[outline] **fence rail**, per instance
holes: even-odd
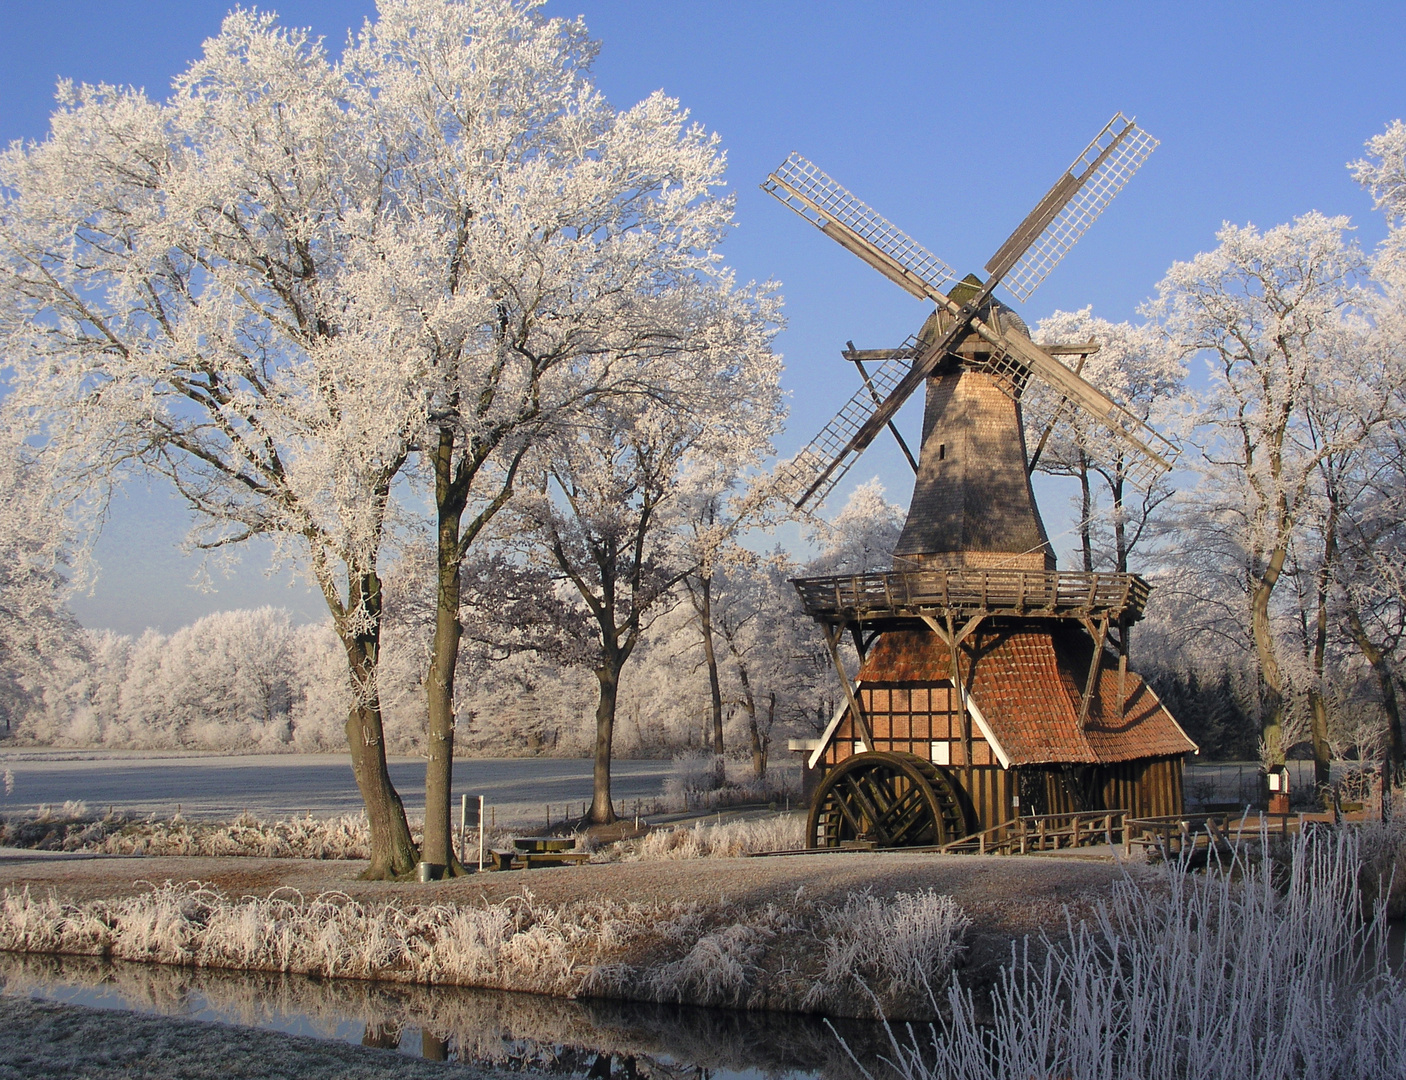
[[[1269,814],[1253,810],[1247,813],[1195,814],[1177,816],[1127,819],[1123,831],[1124,855],[1131,855],[1134,847],[1158,851],[1165,860],[1203,849],[1228,849],[1246,840],[1264,835],[1288,837],[1304,829],[1304,814]]]
[[[1111,846],[1123,836],[1125,811],[1097,811],[1047,815],[1033,815],[1017,818],[942,846],[939,850],[944,853],[985,854],[1024,854],[1105,843]]]

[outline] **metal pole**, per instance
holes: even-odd
[[[459,859],[461,864],[465,862],[466,848],[466,822],[468,795],[465,793],[461,793],[461,814],[459,844]]]
[[[479,872],[483,871],[485,847],[484,816],[484,810],[485,796],[479,795],[479,837],[478,868]]]

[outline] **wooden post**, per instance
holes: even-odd
[[[1096,630],[1086,623],[1086,629],[1089,629],[1095,640],[1094,650],[1081,703],[1078,721],[1078,725],[1081,730],[1085,727],[1089,714],[1091,702],[1097,688],[1097,679],[1101,666],[1102,655],[1107,636],[1109,621],[1106,616],[1099,620]]]
[[[964,784],[968,793],[972,791],[973,771],[973,743],[972,722],[966,700],[966,695],[960,661],[960,644],[975,631],[985,619],[985,614],[980,612],[968,619],[959,631],[956,627],[955,618],[949,609],[945,619],[945,626],[934,617],[925,615],[920,617],[948,647],[951,679],[953,691],[957,696],[957,705],[961,726],[965,760],[964,765]]]
[[[871,750],[875,749],[873,737],[861,705],[843,665],[838,649],[839,630],[821,621],[820,627],[833,663],[838,674],[848,703],[855,728],[862,735],[866,749]]]

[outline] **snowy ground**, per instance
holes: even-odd
[[[93,812],[113,807],[129,814],[169,816],[178,810],[189,818],[229,819],[246,810],[266,819],[309,813],[320,816],[358,811],[362,805],[346,755],[265,755],[225,756],[155,752],[25,750],[0,753],[0,769],[8,768],[14,776],[13,791],[0,795],[0,812],[18,812],[82,799]],[[454,763],[455,804],[460,793],[485,797],[500,822],[544,824],[549,806],[553,820],[581,812],[583,802],[591,797],[591,762],[585,759],[461,759]],[[637,798],[647,804],[659,796],[672,763],[658,760],[616,761],[612,769],[612,795],[631,811]],[[390,773],[411,817],[420,817],[424,803],[424,760],[407,757],[390,759]]]

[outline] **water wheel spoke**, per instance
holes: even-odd
[[[909,838],[915,829],[920,833],[923,826],[930,823],[931,819],[924,813],[929,809],[920,789],[913,785],[894,804],[888,817],[889,829],[895,843],[917,842]]]
[[[832,793],[833,799],[833,805],[848,824],[856,837],[862,835],[864,831],[862,820],[862,808],[860,814],[856,814],[850,805],[850,801],[846,797],[846,793],[837,786]]]
[[[882,813],[871,799],[865,783],[868,777],[864,775],[845,774],[846,786],[862,810],[864,816],[870,823],[875,838],[878,843],[886,845],[890,842],[888,835],[882,824]]]

